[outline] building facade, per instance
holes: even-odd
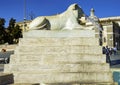
[[[29,25],[31,21],[32,20],[27,20],[25,21],[17,22],[16,25],[19,25],[22,30],[22,32],[28,31],[29,29]]]
[[[107,18],[100,18],[100,22],[103,28],[103,45],[106,46],[107,45],[111,47],[115,47],[116,46],[119,50],[120,48],[120,17],[109,17]]]

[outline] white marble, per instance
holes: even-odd
[[[38,29],[42,29],[57,30],[63,30],[67,29],[72,30],[73,28],[76,29],[81,29],[85,28],[84,26],[80,25],[79,21],[81,17],[84,17],[84,13],[82,9],[80,9],[82,8],[77,5],[79,4],[73,4],[71,5],[70,5],[66,11],[60,14],[49,16],[41,16],[36,18],[31,22],[29,26],[30,30]]]
[[[47,37],[51,38],[50,37],[52,38],[53,37],[59,38],[64,37],[70,37],[68,38],[73,37],[71,38],[78,37],[95,37],[94,31],[95,32],[94,30],[56,30],[58,31],[54,30],[31,30],[29,31],[24,33],[23,36],[25,38],[38,38],[45,37],[43,38]]]

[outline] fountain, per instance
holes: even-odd
[[[29,31],[24,33],[23,37],[19,42],[18,46],[15,50],[14,56],[13,54],[10,59],[10,64],[5,65],[5,68],[4,73],[13,73],[14,77],[14,83],[19,84],[26,83],[45,85],[118,85],[113,82],[112,73],[110,70],[109,64],[106,63],[106,59],[105,55],[102,54],[102,48],[99,44],[98,39],[95,38],[95,31],[93,30],[87,30],[85,25],[80,24],[79,21],[80,18],[85,16],[84,12],[82,10],[78,5],[79,4],[72,4],[66,11],[58,15],[50,16],[44,16],[38,17],[31,22]],[[43,30],[43,29],[47,29],[48,30]]]

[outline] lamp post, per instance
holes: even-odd
[[[110,40],[110,45],[112,48],[113,45],[112,44],[113,40],[112,35],[109,40]]]
[[[26,0],[24,0],[24,29],[26,32]]]

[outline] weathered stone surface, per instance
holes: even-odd
[[[29,65],[25,63],[24,64],[22,63],[20,64],[14,65],[14,64],[10,67],[6,65],[6,68],[8,68],[8,70],[14,73],[19,73],[19,72],[23,73],[27,72],[25,73],[57,73],[55,72],[60,73],[66,72],[65,73],[69,72],[67,73],[72,72],[70,73],[75,72],[79,72],[77,73],[82,72],[80,73],[85,72],[109,72],[109,64],[103,63],[105,64],[93,63],[87,63],[73,64],[43,64],[45,63],[41,64],[37,64],[33,63],[31,64]],[[29,66],[31,65],[31,67]],[[17,68],[18,67],[20,68]],[[6,71],[7,73],[7,70]]]
[[[112,78],[112,77],[111,73],[101,72],[87,72],[89,73],[85,72],[80,72],[82,73],[47,73],[43,74],[45,73],[41,74],[37,73],[36,74],[28,73],[24,73],[14,74],[15,76],[15,80],[17,84],[17,82],[21,83],[25,83],[29,82],[30,83],[34,83],[38,82],[41,83],[39,82],[50,83],[64,83],[62,82],[67,83],[73,82],[80,83],[86,83],[90,82],[88,83],[104,82],[108,82],[108,83],[113,81]]]
[[[51,16],[41,16],[36,18],[30,23],[29,28],[33,30],[36,29],[44,29],[53,30],[57,30],[70,29],[68,30],[75,29],[81,29],[86,28],[81,25],[80,25],[79,21],[80,22],[79,20],[80,18],[85,16],[85,15],[82,9],[80,9],[82,8],[77,5],[79,4],[73,4],[71,5],[70,5],[66,11],[60,14],[55,15]]]
[[[14,84],[7,84],[10,85],[42,85],[38,83],[36,83],[32,84],[34,83],[16,83]]]
[[[59,46],[74,45],[85,45],[94,46],[98,46],[99,44],[99,40],[95,38],[91,37],[75,37],[71,38],[63,37],[59,38],[55,37],[49,38],[45,37],[47,38],[44,37],[40,37],[42,38],[21,38],[19,42],[19,45],[23,46],[21,45],[27,45],[32,44],[34,46],[38,45],[39,46]]]
[[[23,46],[16,48],[18,52],[19,50],[19,54],[23,53],[38,54],[58,54],[59,51],[59,54],[65,54],[74,53],[78,54],[76,53],[90,54],[102,54],[102,50],[101,52],[102,48],[103,47],[97,46],[90,46],[84,45],[86,46],[81,45],[77,45],[71,46],[72,45],[68,46],[70,45],[66,46],[46,46],[48,47],[44,46],[40,46],[36,45],[37,46],[30,45],[32,46]]]
[[[43,33],[38,36],[38,34],[37,33],[31,36],[29,36],[31,32],[22,39],[21,38],[20,43],[18,46],[15,50],[15,54],[11,56],[10,63],[11,64],[5,65],[5,69],[4,72],[7,73],[12,72],[14,75],[14,79],[15,83],[41,83],[51,85],[61,85],[75,85],[73,84],[87,85],[91,84],[96,85],[114,85],[112,75],[109,68],[109,64],[106,64],[106,59],[105,55],[102,54],[102,47],[99,46],[97,40],[92,32],[94,33],[94,31],[85,31],[81,30],[75,31],[67,31],[67,30],[63,32],[63,36],[59,36],[62,35],[62,31],[58,32],[58,31],[54,34],[55,30],[54,32],[44,31],[39,30],[38,33]],[[83,34],[78,34],[80,33],[84,32],[84,37]],[[93,41],[89,40],[89,38],[92,39],[93,37]],[[54,33],[52,34],[46,34],[48,33]],[[45,33],[45,37],[43,37],[44,35]],[[93,44],[88,44],[91,43]]]
[[[48,83],[50,84],[46,83],[48,84],[40,83],[36,84],[24,83],[20,84],[22,83],[17,83],[15,84],[8,84],[11,85],[119,85],[116,83],[90,83],[82,84],[70,83],[64,83],[66,84],[62,83],[58,83],[60,84],[56,83],[58,84],[54,83]]]
[[[39,38],[43,37],[46,38],[44,37],[49,38],[55,37],[60,38],[65,37],[69,38],[80,37],[90,37],[88,38],[93,37],[94,39],[95,35],[94,32],[96,31],[92,30],[65,30],[57,31],[49,30],[51,31],[47,30],[38,30],[40,31],[36,30],[32,30],[28,32],[25,32],[23,35],[24,38]]]
[[[50,62],[48,63],[52,62],[50,63],[57,63],[55,64],[59,63],[63,64],[61,63],[85,63],[83,62],[90,63],[106,63],[106,56],[101,54],[102,55],[98,54],[79,54],[81,53],[75,54],[23,54],[25,53],[21,54],[12,55],[10,60],[12,64],[13,63],[17,63],[21,62],[22,63],[27,63],[25,62],[29,63],[29,64],[34,62],[35,63],[42,63],[44,60],[44,64],[46,61],[46,63]],[[15,58],[16,57],[18,58]]]

